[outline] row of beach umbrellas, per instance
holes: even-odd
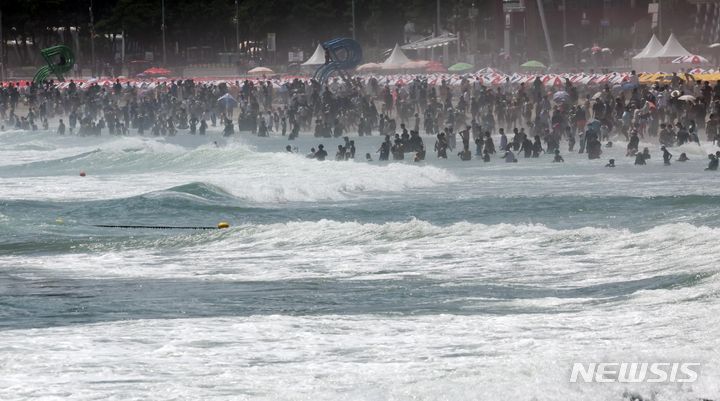
[[[461,73],[465,73],[469,72],[475,68],[472,64],[461,62],[446,68],[440,63],[436,61],[422,60],[417,60],[405,63],[401,65],[385,65],[381,63],[367,63],[359,66],[355,69],[360,72],[367,72],[385,70],[419,70],[430,73],[440,73],[444,72]],[[542,70],[547,68],[543,63],[535,60],[530,60],[519,66],[531,70]],[[487,72],[496,72],[495,70]],[[484,71],[478,71],[482,73]]]
[[[172,71],[168,69],[159,67],[151,67],[137,75],[140,77],[168,77],[173,75]],[[248,71],[248,74],[257,75],[273,74],[275,72],[271,69],[266,67],[256,67]]]

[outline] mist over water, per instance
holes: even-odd
[[[622,142],[604,151],[603,160],[591,161],[584,155],[562,153],[567,163],[552,164],[550,155],[518,162],[439,160],[428,154],[428,162],[366,163],[364,153],[375,155],[380,137],[356,138],[358,162],[310,161],[303,155],[321,142],[330,152],[341,140],[318,140],[305,135],[290,144],[299,148],[297,155],[284,152],[286,138],[221,137],[216,131],[207,136],[147,137],[60,137],[47,132],[0,132],[0,400],[53,399],[195,399],[542,400],[620,400],[627,391],[658,400],[690,400],[720,398],[718,270],[720,223],[718,173],[703,171],[712,144],[688,145],[670,151],[687,153],[691,161],[663,167],[656,148],[648,166],[633,166]],[[572,362],[657,361],[702,362],[701,378],[694,384],[582,384],[568,382]],[[96,227],[103,225],[213,226],[223,220],[232,224],[229,230],[136,230]],[[611,156],[618,162],[615,170],[602,167]]]

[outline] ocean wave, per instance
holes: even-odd
[[[356,162],[317,162],[296,154],[272,153],[258,153],[243,145],[235,145],[222,148],[202,147],[188,151],[160,151],[144,148],[127,148],[120,150],[93,150],[68,157],[0,167],[0,177],[37,177],[39,185],[49,181],[49,185],[61,187],[59,191],[27,191],[19,193],[15,197],[33,199],[40,195],[52,197],[66,195],[73,200],[78,198],[67,191],[74,188],[81,189],[83,194],[94,190],[101,199],[112,193],[124,196],[132,195],[126,192],[137,189],[153,192],[157,191],[157,174],[163,174],[163,181],[171,184],[180,180],[201,182],[218,187],[240,199],[256,202],[276,202],[342,200],[363,192],[397,192],[415,188],[422,188],[454,182],[458,179],[447,170],[439,167],[396,164],[382,166]],[[80,170],[87,172],[88,177],[105,176],[102,181],[85,180],[78,183],[77,175]],[[113,185],[112,190],[99,191],[103,187],[111,184],[122,175],[126,176],[124,185]]]
[[[173,277],[205,277],[219,279],[279,279],[313,277],[344,277],[367,278],[417,276],[469,278],[534,286],[551,285],[584,286],[671,274],[714,274],[718,270],[715,261],[720,255],[715,244],[720,229],[682,223],[662,225],[640,232],[623,229],[585,227],[577,229],[554,229],[538,224],[518,225],[504,224],[488,225],[463,222],[442,226],[419,220],[378,224],[322,220],[267,224],[241,224],[229,229],[206,232],[169,232],[163,234],[95,228],[84,229],[85,237],[77,235],[45,242],[53,246],[52,253],[60,253],[58,240],[65,243],[65,253],[42,261],[36,268],[102,275]],[[3,248],[25,250],[13,252],[15,258],[31,252],[41,252],[44,245],[38,239],[37,248],[6,244]],[[115,264],[102,262],[111,254]],[[0,264],[12,266],[12,261],[0,259]],[[167,252],[173,252],[172,263],[167,262]]]

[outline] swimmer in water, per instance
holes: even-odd
[[[338,145],[338,151],[337,149],[335,160],[337,161],[341,161],[345,160],[345,147],[344,149],[343,145]]]
[[[419,146],[418,150],[415,155],[414,160],[414,162],[417,162],[425,160],[426,155],[426,151],[423,144],[422,143],[417,146]]]
[[[306,158],[310,159],[314,159],[316,156],[316,150],[313,146],[313,148],[311,148],[310,153],[306,155]]]
[[[510,148],[508,146],[508,148],[503,157],[504,158],[506,163],[517,163],[517,160],[514,154]]]
[[[460,135],[463,141],[463,149],[462,151],[458,153],[458,155],[462,161],[469,161],[472,159],[472,155],[470,150],[469,149],[469,132],[467,131],[462,131]]]
[[[671,164],[670,161],[673,156],[666,148],[665,146],[662,146],[661,149],[663,152],[663,159],[664,165],[669,165]]]
[[[327,151],[324,150],[324,145],[320,144],[319,146],[318,144],[318,149],[315,153],[315,157],[314,157],[316,160],[323,161],[325,160],[328,154],[327,155]]]
[[[677,161],[680,162],[685,162],[691,160],[687,157],[686,153],[682,152]]]
[[[608,163],[604,166],[610,168],[614,168],[615,166],[615,160],[613,159],[609,159]]]
[[[708,159],[710,160],[708,166],[705,170],[706,171],[716,171],[718,168],[719,161],[717,157],[713,154],[709,154],[711,155],[708,155]]]
[[[370,162],[373,161],[373,160],[370,153],[366,153],[365,157],[366,161]]]
[[[559,149],[555,149],[553,162],[556,163],[563,163],[564,161],[563,157],[560,154],[560,153]]]
[[[646,159],[643,155],[643,153],[637,153],[635,159],[634,165],[646,165]]]
[[[389,157],[390,149],[391,145],[390,140],[390,138],[387,134],[385,137],[385,141],[382,143],[380,147],[376,153],[380,153],[379,157],[379,161],[387,161]]]
[[[626,156],[634,156],[637,152],[639,148],[639,138],[636,130],[633,130],[629,142],[628,141]]]
[[[648,148],[646,146],[643,150],[642,155],[645,159],[646,160],[652,159]]]

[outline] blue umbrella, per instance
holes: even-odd
[[[219,104],[223,106],[227,109],[228,108],[233,108],[237,106],[238,104],[237,100],[234,98],[228,93],[226,93],[217,100]]]
[[[569,101],[570,100],[570,96],[567,92],[563,91],[559,91],[553,94],[553,101],[560,103]]]
[[[628,82],[622,84],[622,88],[624,91],[628,91],[637,88],[638,86],[636,83]]]

